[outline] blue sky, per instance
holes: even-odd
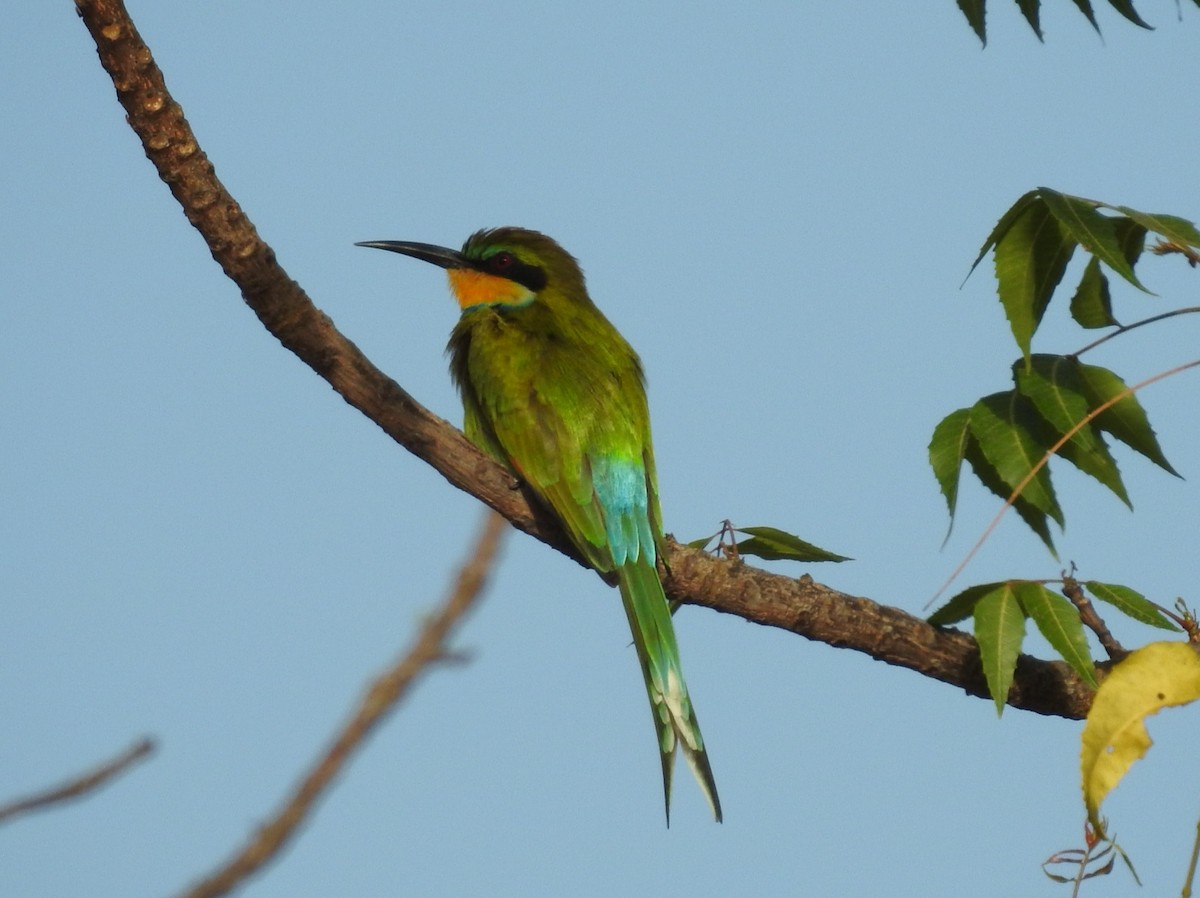
[[[547,231],[583,261],[592,295],[643,356],[648,375],[666,526],[682,539],[715,531],[721,520],[778,526],[858,560],[809,572],[839,589],[918,612],[993,515],[997,503],[972,484],[945,550],[946,511],[924,457],[932,427],[945,413],[1001,388],[1014,355],[987,265],[959,287],[989,228],[1015,198],[1037,184],[1146,210],[1200,218],[1191,93],[1200,75],[1194,14],[1147,1],[1148,33],[1101,9],[1102,40],[1067,2],[1046,4],[1042,46],[1009,4],[995,4],[984,51],[952,4],[532,4],[134,4],[132,12],[219,174],[295,279],[372,360],[440,415],[460,418],[442,353],[456,310],[434,268],[352,246],[359,239],[409,239],[456,245],[478,227],[515,223]],[[14,9],[0,49],[2,285],[0,544],[0,799],[47,785],[150,733],[161,745],[152,761],[87,801],[12,823],[0,833],[0,894],[120,896],[172,894],[225,858],[274,807],[346,714],[364,682],[397,655],[443,592],[481,518],[478,504],[393,444],[270,337],[240,301],[145,160],[70,2]],[[902,670],[697,608],[681,610],[676,626],[727,817],[718,827],[683,769],[667,831],[644,694],[616,594],[552,550],[514,533],[485,600],[456,640],[472,663],[435,673],[370,743],[283,858],[244,890],[248,896],[439,894],[1055,895],[1038,862],[1079,842],[1078,723],[1008,712]],[[1069,470],[1055,474],[1069,525],[1059,548],[1088,577],[1132,585],[1167,604],[1193,584],[1196,530],[1194,374],[1153,387],[1142,400],[1183,483],[1116,449],[1137,513]],[[1195,828],[1193,709],[1154,719],[1155,748],[1104,807],[1153,895],[1178,890]],[[1193,357],[1195,324],[1179,319],[1116,341],[1095,361],[1136,380]],[[1059,567],[1015,518],[1004,523],[961,582],[1057,575]],[[1141,266],[1154,299],[1116,286],[1118,317],[1132,319],[1195,302],[1196,274],[1171,258]],[[1053,308],[1034,348],[1067,352],[1086,343],[1061,308]],[[1113,622],[1130,646],[1155,638],[1146,628]],[[1084,894],[1127,895],[1121,874]]]

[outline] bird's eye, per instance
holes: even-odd
[[[491,275],[513,281],[536,293],[546,287],[546,274],[535,265],[524,262],[514,251],[500,250],[476,263],[480,270]]]
[[[503,272],[512,269],[515,264],[516,260],[512,253],[506,251],[502,251],[489,258],[489,267],[498,272]]]

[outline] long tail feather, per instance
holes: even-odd
[[[716,786],[697,719],[692,706],[684,679],[669,607],[656,568],[644,559],[617,568],[619,585],[645,681],[657,734],[661,759],[667,820],[669,826],[672,773],[675,751],[679,748],[703,792],[718,823],[723,819]]]

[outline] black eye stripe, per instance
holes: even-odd
[[[547,279],[544,271],[539,267],[523,262],[512,253],[502,250],[481,261],[479,268],[488,273],[507,278],[516,282],[536,293],[546,287]]]

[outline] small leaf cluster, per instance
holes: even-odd
[[[957,0],[958,5],[973,30],[985,46],[987,41],[986,30],[986,0]],[[1040,41],[1044,39],[1040,19],[1040,0],[1017,0],[1017,4],[1023,16]],[[1153,30],[1151,26],[1142,19],[1135,9],[1132,0],[1108,0],[1109,5],[1127,20],[1143,28]],[[1101,32],[1090,0],[1071,0],[1077,9],[1081,12],[1096,31]],[[1200,0],[1193,1],[1200,5]]]
[[[1055,453],[1113,492],[1127,506],[1132,504],[1105,437],[1115,438],[1170,473],[1177,474],[1164,455],[1146,413],[1131,386],[1110,369],[1081,362],[1078,356],[1134,326],[1196,309],[1178,310],[1124,327],[1114,316],[1107,272],[1114,272],[1137,289],[1148,293],[1134,271],[1151,232],[1161,237],[1156,252],[1181,252],[1192,262],[1200,245],[1200,233],[1192,223],[1177,216],[1142,212],[1039,187],[1024,194],[1005,212],[981,247],[972,272],[990,250],[994,253],[997,291],[1022,357],[1012,367],[1013,388],[981,398],[971,406],[951,412],[935,428],[929,447],[929,460],[953,522],[964,460],[987,489],[1013,505],[1020,517],[1054,554],[1049,522],[1065,523],[1046,462]],[[1114,327],[1118,330],[1072,354],[1033,354],[1031,342],[1074,254],[1081,247],[1090,257],[1070,299],[1071,316],[1084,328]]]
[[[851,558],[818,547],[788,532],[770,526],[736,527],[726,520],[719,532],[685,544],[692,548],[703,549],[715,539],[719,539],[717,549],[733,557],[739,557],[745,555],[758,557],[768,560],[789,560],[805,562],[843,562]],[[734,533],[745,534],[749,539],[737,541]]]
[[[1055,549],[1048,524],[1051,518],[1062,528],[1064,519],[1045,459],[1055,453],[1109,489],[1126,505],[1132,506],[1117,465],[1104,438],[1106,434],[1130,447],[1167,471],[1176,474],[1163,453],[1142,405],[1119,376],[1107,368],[1085,364],[1070,355],[1037,354],[1013,365],[1014,388],[982,397],[972,406],[951,412],[935,428],[929,446],[930,463],[946,502],[952,522],[956,510],[962,464],[965,460],[983,485],[1002,500],[1010,500],[1017,513],[1053,553]]]
[[[1040,186],[1019,198],[995,225],[972,266],[971,271],[993,249],[998,292],[1015,340],[1028,361],[1031,341],[1076,249],[1081,247],[1092,256],[1070,301],[1072,318],[1084,328],[1119,326],[1112,314],[1108,280],[1100,263],[1140,290],[1149,293],[1133,271],[1144,250],[1148,232],[1161,236],[1163,245],[1178,247],[1181,253],[1200,247],[1200,233],[1191,221],[1172,215],[1149,213],[1063,193]],[[1100,209],[1115,211],[1118,215],[1101,214]]]
[[[1010,580],[972,586],[957,594],[928,618],[934,626],[949,626],[972,616],[984,674],[998,714],[1002,713],[1026,631],[1026,619],[1032,620],[1047,641],[1088,684],[1095,688],[1094,666],[1084,629],[1075,606],[1041,581]],[[1179,629],[1144,596],[1129,587],[1092,581],[1079,584],[1093,597],[1146,624],[1171,631]]]

